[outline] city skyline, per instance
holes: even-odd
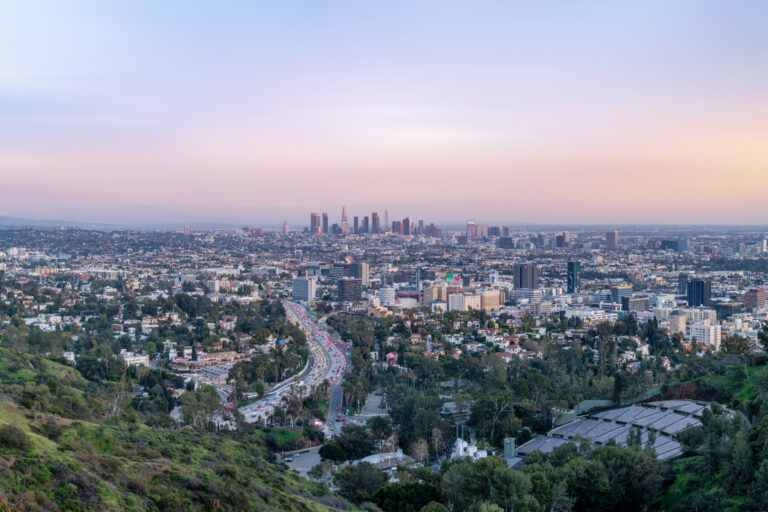
[[[13,49],[0,56],[0,216],[126,224],[155,223],[304,224],[307,211],[334,211],[345,203],[351,213],[388,210],[444,224],[461,223],[470,218],[521,224],[765,224],[768,158],[764,145],[768,131],[768,69],[764,65],[766,4],[760,2],[603,4],[594,2],[542,5],[413,3],[393,2],[385,8],[369,4],[229,5],[185,3],[182,17],[178,4],[85,2],[74,7],[45,1],[10,3],[0,10],[0,44]]]

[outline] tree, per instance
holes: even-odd
[[[318,480],[324,480],[328,479],[331,475],[333,471],[333,466],[331,462],[327,461],[321,461],[320,463],[314,466],[309,470],[307,474],[312,478]]]
[[[360,503],[371,500],[376,492],[385,485],[388,480],[388,475],[366,461],[355,465],[345,466],[338,470],[334,478],[334,482],[339,488],[339,493],[346,498],[355,503]]]
[[[320,457],[324,460],[329,460],[338,464],[343,462],[348,459],[346,451],[344,449],[336,438],[329,439],[320,449],[319,452]]]
[[[410,445],[410,454],[413,458],[419,462],[426,460],[429,455],[429,446],[426,440],[422,438],[420,438]]]
[[[199,428],[204,428],[212,421],[214,416],[221,409],[221,403],[215,387],[208,385],[200,385],[196,390],[184,392],[181,397],[182,414],[186,423]]]

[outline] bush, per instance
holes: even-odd
[[[0,427],[0,446],[16,449],[23,451],[28,451],[33,446],[27,434],[20,429],[12,425],[4,425]]]

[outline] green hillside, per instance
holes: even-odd
[[[302,479],[279,468],[264,446],[262,433],[255,431],[234,433],[209,431],[187,427],[177,429],[146,424],[154,416],[139,411],[152,409],[114,394],[115,388],[127,383],[87,380],[74,368],[40,357],[16,353],[8,348],[0,351],[0,510],[237,510],[248,511],[277,510],[316,511],[345,506],[343,500],[329,494],[325,487]]]

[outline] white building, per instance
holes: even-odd
[[[697,323],[689,325],[689,336],[692,341],[695,340],[696,343],[702,344],[707,346],[714,351],[718,351],[720,347],[721,337],[721,329],[720,325],[711,325],[707,322]]]
[[[396,303],[395,296],[395,292],[394,288],[388,286],[386,287],[382,287],[379,291],[379,298],[382,306],[394,306]]]
[[[122,349],[120,355],[125,361],[128,366],[149,366],[150,362],[149,355],[147,354],[138,354]]]
[[[448,295],[448,311],[467,311],[471,309],[480,310],[482,306],[482,300],[480,294],[472,294],[457,293]]]
[[[295,299],[307,301],[312,301],[316,297],[317,287],[316,281],[314,277],[301,277],[293,279],[292,291]]]

